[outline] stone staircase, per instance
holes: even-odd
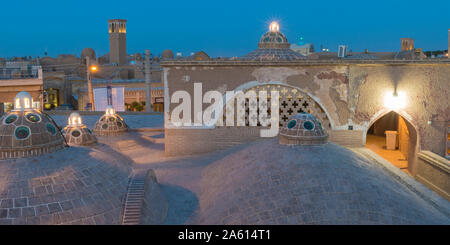
[[[142,206],[143,204],[144,192],[144,188],[145,176],[138,176],[134,175],[131,179],[128,188],[127,196],[126,196],[123,214],[122,225],[138,225],[140,220]]]

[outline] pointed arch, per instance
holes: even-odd
[[[240,85],[233,90],[234,92],[241,91],[245,92],[249,90],[254,89],[258,87],[262,87],[267,86],[267,87],[274,86],[280,91],[280,98],[282,98],[282,87],[290,90],[291,91],[295,91],[307,98],[305,99],[312,102],[316,105],[310,105],[316,108],[320,108],[320,113],[325,114],[320,116],[314,115],[320,119],[318,120],[324,120],[328,121],[329,125],[327,125],[327,129],[330,130],[335,129],[336,125],[334,121],[330,115],[326,107],[321,103],[319,98],[298,87],[294,86],[284,83],[276,81],[264,82],[255,81],[251,81]],[[227,101],[224,93],[223,98],[224,104],[222,105],[226,105],[228,101]],[[222,113],[225,107],[222,108]],[[315,113],[318,114],[319,112]],[[225,113],[222,114],[225,115]],[[230,98],[233,99],[235,98]],[[304,111],[307,112],[309,111]]]

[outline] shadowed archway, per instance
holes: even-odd
[[[366,147],[373,151],[403,171],[411,175],[414,175],[415,160],[418,149],[418,134],[414,125],[406,118],[400,114],[394,111],[389,111],[379,116],[372,121],[366,132]]]

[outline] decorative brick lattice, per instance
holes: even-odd
[[[270,106],[270,97],[271,91],[275,90],[279,91],[280,100],[279,104],[280,126],[284,126],[291,117],[298,113],[308,113],[314,115],[322,124],[325,129],[330,129],[331,125],[329,120],[325,112],[320,105],[316,102],[309,96],[305,93],[291,87],[280,85],[264,85],[260,86],[256,86],[248,90],[252,90],[256,93],[257,97],[259,96],[259,91],[267,91],[267,105],[268,109],[267,112],[269,116],[271,115]],[[250,126],[249,121],[250,109],[249,104],[249,100],[250,99],[246,98],[245,103],[245,120],[246,126]],[[226,115],[228,112],[224,114],[224,122],[226,122]],[[259,122],[258,121],[258,126],[261,126]],[[259,108],[258,110],[258,117],[259,115]],[[259,98],[257,100],[259,104]]]

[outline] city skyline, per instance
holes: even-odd
[[[374,6],[368,4],[362,5],[354,1],[331,3],[324,2],[320,5],[312,3],[273,3],[269,1],[262,1],[255,3],[239,2],[239,8],[235,7],[238,2],[231,2],[226,6],[200,1],[193,3],[176,2],[172,4],[162,3],[130,3],[98,1],[94,3],[82,2],[72,2],[62,7],[55,1],[46,1],[45,4],[25,1],[27,7],[20,12],[12,11],[3,14],[9,21],[4,25],[3,34],[0,38],[0,57],[27,56],[43,56],[46,50],[49,56],[61,54],[80,54],[83,48],[92,47],[99,56],[108,53],[109,47],[108,43],[107,20],[114,18],[127,19],[127,53],[143,53],[144,49],[151,49],[153,54],[160,54],[165,48],[188,55],[192,52],[203,50],[213,57],[227,57],[244,55],[255,48],[255,43],[271,21],[276,20],[291,43],[297,43],[302,36],[306,43],[313,43],[318,52],[321,45],[335,52],[340,44],[348,45],[350,50],[360,52],[366,49],[370,51],[400,51],[400,38],[408,37],[415,39],[415,46],[426,51],[447,49],[447,41],[449,17],[439,10],[450,8],[450,3],[442,1],[433,1],[424,7],[418,2],[391,2],[383,1]],[[12,9],[17,6],[10,2],[5,2],[5,9]]]

